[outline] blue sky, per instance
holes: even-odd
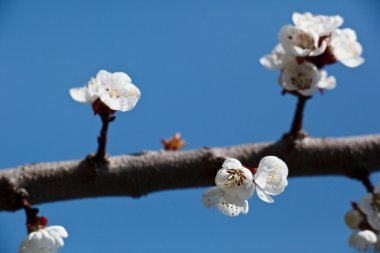
[[[84,85],[100,69],[127,72],[142,92],[141,100],[133,111],[119,114],[110,127],[108,152],[112,155],[160,149],[160,139],[180,131],[188,143],[186,150],[207,146],[221,146],[275,140],[289,129],[296,101],[293,96],[280,96],[281,89],[277,84],[278,72],[269,72],[259,65],[259,58],[268,53],[277,42],[277,34],[281,26],[290,22],[293,11],[309,11],[319,14],[339,14],[345,18],[344,26],[356,30],[364,49],[365,64],[355,69],[350,69],[340,64],[329,66],[326,70],[337,78],[337,88],[309,101],[306,110],[305,127],[312,136],[344,136],[366,134],[379,132],[380,124],[379,80],[378,76],[380,55],[378,26],[380,22],[378,1],[239,1],[235,0],[129,1],[2,1],[0,6],[0,107],[2,112],[0,131],[0,167],[5,168],[33,162],[79,159],[96,150],[96,139],[100,126],[100,120],[92,115],[90,107],[76,103],[69,97],[68,88]],[[70,235],[62,252],[102,252],[227,252],[244,250],[255,252],[356,252],[348,248],[349,229],[344,226],[343,217],[350,206],[350,201],[361,197],[365,191],[359,183],[342,177],[292,178],[285,192],[276,198],[272,205],[261,202],[257,197],[250,200],[250,214],[232,219],[201,206],[202,189],[158,192],[139,199],[115,197],[68,201],[39,205],[42,214],[49,218],[50,224],[65,225]],[[0,252],[15,252],[25,235],[24,214],[20,211],[15,213],[0,212]],[[372,178],[376,181],[380,178],[376,173]]]

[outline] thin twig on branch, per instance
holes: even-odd
[[[155,191],[206,186],[212,185],[217,171],[226,157],[235,157],[248,167],[256,167],[261,158],[268,155],[274,155],[284,160],[289,168],[291,177],[300,176],[338,175],[356,178],[357,172],[364,171],[372,172],[380,169],[380,135],[363,136],[339,138],[312,138],[308,137],[294,143],[284,140],[273,142],[241,145],[229,147],[203,148],[196,150],[171,152],[159,151],[145,152],[140,154],[109,157],[109,163],[96,163],[92,156],[80,161],[70,161],[32,164],[0,171],[0,210],[13,211],[21,208],[17,201],[21,192],[28,192],[30,204],[34,204],[81,198],[105,196],[126,196],[139,197]]]

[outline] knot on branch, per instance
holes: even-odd
[[[17,184],[9,177],[8,178],[5,174],[4,176],[0,176],[0,199],[4,201],[0,201],[0,209],[2,209],[10,211],[14,211],[19,209],[22,207],[21,200],[21,199],[29,197],[28,196],[28,194],[26,190],[22,188],[18,188]]]
[[[109,166],[109,161],[107,157],[107,159],[99,160],[97,156],[97,154],[88,154],[78,165],[78,169],[82,171],[87,174],[88,178],[92,180],[97,180],[98,175],[100,171],[102,171],[107,170]]]

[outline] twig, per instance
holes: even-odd
[[[102,126],[99,137],[98,138],[98,149],[96,154],[94,158],[98,161],[104,161],[106,158],[106,153],[107,135],[109,123],[113,121],[114,120],[114,116],[111,116],[107,114],[102,114],[104,115],[100,115],[102,123]]]
[[[306,103],[306,101],[311,98],[299,94],[297,95],[298,99],[296,109],[291,127],[290,132],[283,137],[286,138],[297,139],[301,139],[306,138],[307,134],[303,129],[303,114]]]

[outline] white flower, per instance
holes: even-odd
[[[341,62],[345,65],[349,67],[356,67],[364,63],[364,59],[361,56],[363,50],[361,44],[357,40],[356,32],[348,28],[343,29],[338,29],[332,33],[331,37],[330,46],[334,55],[337,60]]]
[[[279,35],[279,39],[285,51],[286,52],[292,54],[296,56],[317,56],[321,54],[326,50],[327,44],[325,40],[319,43],[319,35],[314,31],[289,25],[286,25],[281,28]]]
[[[375,189],[373,194],[369,193],[363,196],[359,202],[358,205],[361,211],[366,214],[368,223],[376,230],[380,230],[380,183],[378,183]]]
[[[255,184],[258,197],[264,201],[269,203],[273,203],[274,201],[270,195],[274,196],[279,194],[283,192],[285,188],[288,184],[287,178],[288,174],[288,169],[286,164],[280,159],[274,156],[267,156],[262,158],[260,162],[256,172],[253,178]]]
[[[360,231],[351,235],[351,236],[349,239],[349,245],[354,248],[355,248],[360,251],[366,251],[373,247],[377,241],[377,237],[375,233],[369,230],[363,230],[365,231]]]
[[[295,25],[298,27],[311,30],[315,32],[319,35],[321,36],[325,36],[329,35],[336,29],[343,24],[343,19],[342,17],[338,15],[332,16],[318,15],[314,15],[309,12],[307,12],[303,14],[295,12],[292,16],[292,19]]]
[[[347,212],[344,218],[345,220],[346,225],[350,228],[356,230],[354,229],[359,229],[359,226],[362,221],[363,221],[363,217],[361,213],[359,211],[355,210],[351,210]]]
[[[65,229],[61,226],[48,226],[50,227],[42,228],[29,234],[25,240],[22,243],[19,249],[19,253],[53,253],[58,252],[58,250],[64,246],[64,242],[62,238],[68,237],[68,234]]]
[[[282,45],[278,44],[272,51],[272,53],[260,58],[260,63],[265,67],[270,70],[282,69],[291,59],[292,61],[293,56],[286,54],[284,49]]]
[[[202,198],[203,205],[207,208],[217,208],[224,214],[228,216],[236,216],[241,213],[245,214],[248,213],[249,207],[247,199],[252,197],[255,187],[253,183],[253,175],[248,169],[244,168],[239,160],[232,158],[227,158],[220,169],[217,173],[215,180],[216,186],[209,189],[204,192]]]
[[[91,79],[87,85],[83,87],[75,88],[70,89],[70,94],[73,99],[79,102],[84,103],[91,104],[99,98],[103,103],[113,110],[124,111],[128,111],[133,109],[138,101],[141,95],[140,91],[132,82],[130,77],[126,73],[120,72],[111,73],[104,70],[98,72],[96,77]]]
[[[294,61],[291,61],[284,67],[279,79],[279,83],[285,90],[290,91],[296,91],[305,96],[310,96],[318,89],[333,89],[336,85],[336,81],[334,77],[328,77],[326,71],[321,71],[313,64],[309,62],[298,63],[295,59]]]

